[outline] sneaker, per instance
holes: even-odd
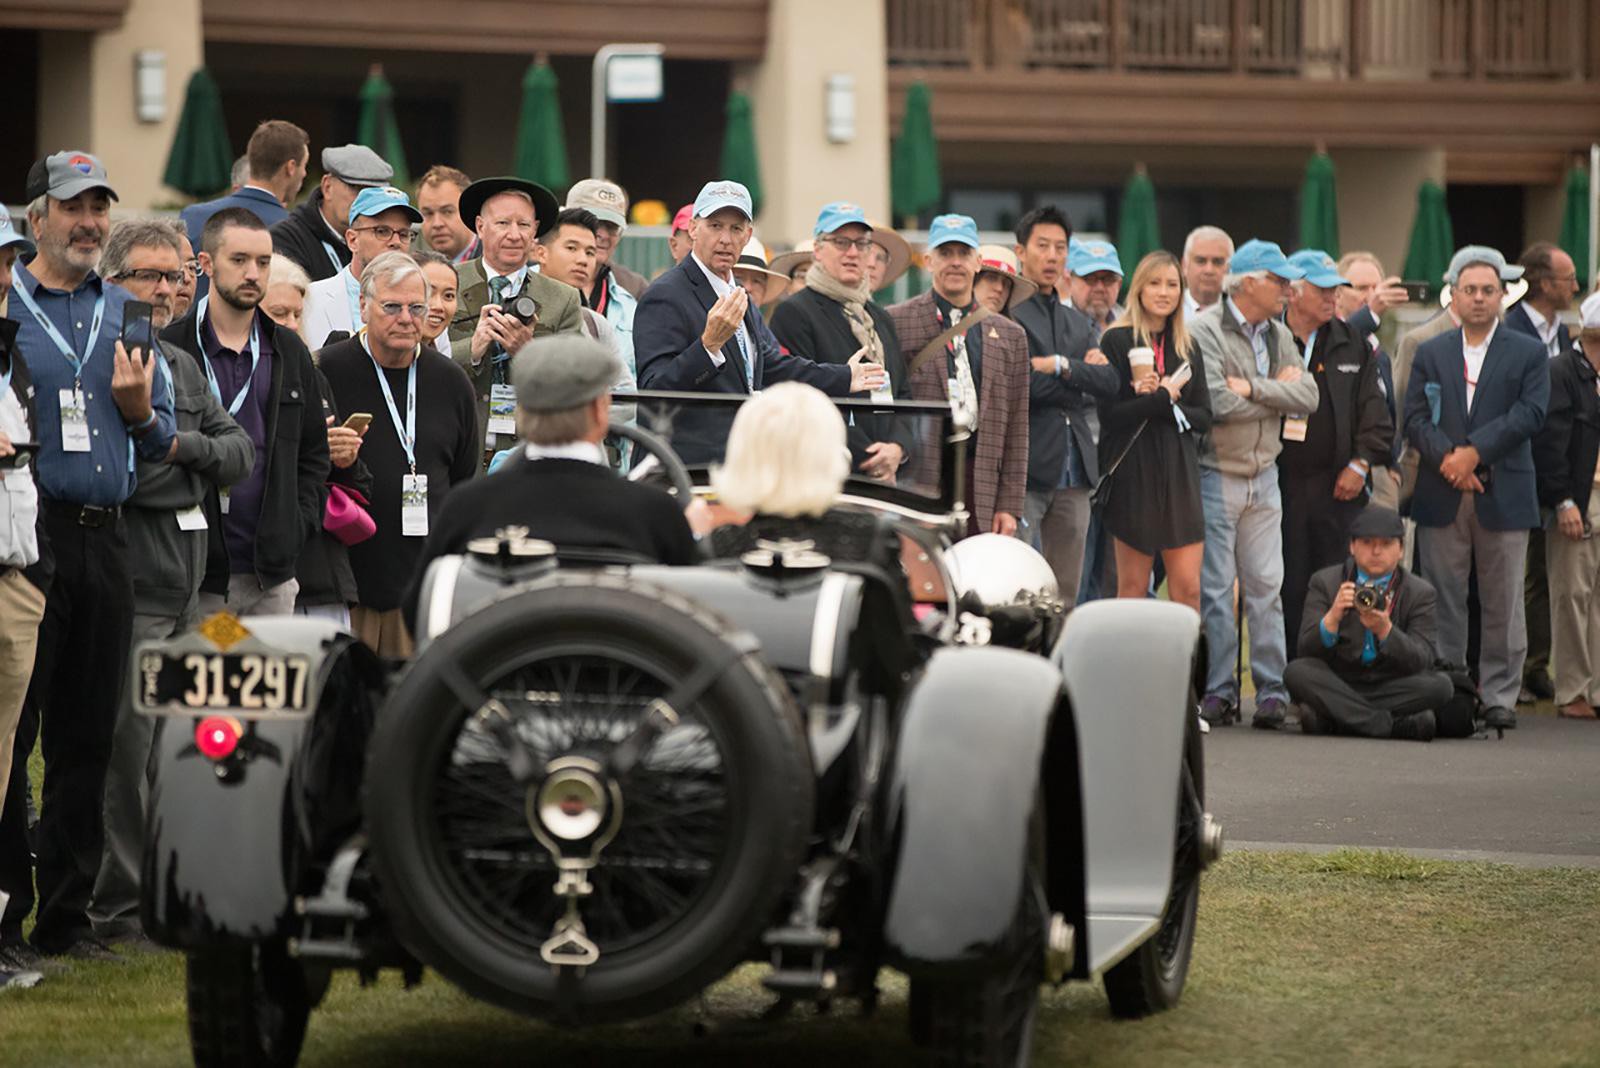
[[[39,971],[31,970],[17,970],[0,968],[0,991],[30,988],[37,985],[43,980],[43,975]]]
[[[1200,714],[1202,719],[1215,726],[1227,726],[1240,721],[1240,712],[1236,704],[1218,695],[1206,695],[1200,703]]]
[[[1513,710],[1501,707],[1490,707],[1485,710],[1484,717],[1484,723],[1486,727],[1497,730],[1514,729],[1517,723],[1516,715]]]
[[[1308,704],[1300,703],[1295,706],[1298,710],[1299,727],[1302,733],[1309,735],[1320,735],[1330,733],[1329,725],[1317,710]]]
[[[1428,709],[1414,714],[1399,716],[1394,719],[1391,734],[1391,738],[1429,742],[1435,737],[1437,727],[1434,713]]]
[[[106,963],[122,963],[125,959],[110,948],[107,944],[91,935],[83,935],[73,941],[46,953],[47,956],[80,961],[88,961]]]
[[[0,966],[25,971],[59,971],[65,969],[65,965],[47,960],[39,951],[26,941],[20,940],[7,940],[0,943]]]
[[[1268,697],[1258,700],[1251,724],[1252,728],[1275,731],[1280,730],[1285,726],[1287,704],[1284,699],[1277,697]]]
[[[1211,725],[1203,716],[1197,713],[1198,729],[1201,734],[1209,734],[1211,731]]]
[[[1553,682],[1549,675],[1543,670],[1536,670],[1525,673],[1523,681],[1523,692],[1529,693],[1537,700],[1553,700],[1555,696]]]

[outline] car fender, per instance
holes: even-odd
[[[275,650],[310,656],[314,689],[311,711],[303,717],[256,720],[253,724],[259,746],[228,781],[219,777],[214,764],[194,748],[194,714],[161,715],[157,726],[142,870],[141,919],[146,933],[163,945],[185,947],[225,940],[257,941],[281,932],[307,861],[331,854],[341,839],[359,829],[359,798],[365,742],[384,684],[382,665],[367,648],[332,623],[306,617],[245,618],[253,635]],[[133,659],[149,649],[192,640],[188,636],[139,647]]]
[[[883,939],[890,961],[913,973],[988,965],[1005,949],[1022,891],[1047,733],[1062,691],[1059,672],[1047,659],[1013,649],[986,648],[943,648],[930,659],[903,708],[886,794],[884,841],[889,843],[891,878],[887,893]]]
[[[1185,606],[1149,599],[1115,599],[1087,603],[1071,613],[1052,657],[1061,670],[1076,726],[1082,792],[1088,969],[1096,974],[1124,957],[1156,930],[1168,896],[1172,873],[1177,796],[1188,716],[1196,715],[1191,694],[1192,665],[1199,634],[1199,617]]]

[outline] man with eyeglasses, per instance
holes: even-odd
[[[270,227],[274,249],[300,265],[314,282],[334,276],[350,261],[351,252],[345,239],[351,205],[363,188],[389,185],[393,178],[393,168],[373,151],[362,145],[348,144],[323,149],[321,156],[323,174],[318,188],[286,218]]]
[[[208,543],[204,507],[209,492],[232,484],[250,473],[255,447],[209,388],[205,374],[188,356],[158,338],[160,373],[170,377],[176,418],[177,449],[170,463],[136,462],[136,488],[122,510],[133,583],[132,645],[185,633],[198,619],[198,594],[205,569]],[[126,686],[118,708],[105,784],[103,849],[88,912],[96,937],[110,944],[143,939],[138,914],[147,777],[155,720],[135,712]],[[112,230],[101,262],[106,278],[152,306],[152,328],[162,330],[173,320],[173,303],[183,280],[181,225],[164,220],[121,221]]]
[[[447,357],[421,344],[423,322],[432,290],[426,275],[409,253],[382,253],[367,266],[361,278],[361,314],[365,332],[322,349],[318,362],[339,411],[372,413],[373,419],[363,438],[360,456],[372,476],[369,511],[378,527],[374,536],[348,549],[359,599],[351,611],[352,631],[380,656],[390,660],[410,657],[413,646],[399,609],[438,510],[451,487],[471,479],[479,470],[482,438],[478,436],[476,398],[466,374]]]
[[[199,602],[201,615],[225,609],[237,615],[285,615],[294,612],[297,562],[306,540],[321,531],[330,463],[321,392],[309,350],[296,333],[272,321],[258,307],[265,293],[274,248],[267,227],[250,211],[232,207],[217,213],[205,224],[200,261],[212,288],[187,316],[162,331],[162,339],[186,351],[206,377],[210,390],[249,436],[256,453],[249,473],[224,491],[208,492],[205,511],[209,542],[207,565]]]
[[[1541,526],[1531,439],[1543,425],[1550,398],[1549,356],[1539,341],[1516,331],[1498,329],[1504,282],[1517,280],[1524,272],[1490,247],[1468,246],[1456,252],[1444,277],[1451,287],[1451,307],[1461,325],[1418,346],[1403,405],[1407,439],[1419,454],[1419,469],[1410,512],[1417,525],[1417,548],[1428,578],[1438,590],[1438,650],[1442,659],[1468,667],[1468,587],[1475,576],[1481,616],[1477,680],[1488,726],[1503,729],[1516,726],[1514,707],[1521,689],[1527,646],[1523,577],[1529,530]]]
[[[314,282],[308,288],[303,307],[301,333],[312,347],[321,348],[335,334],[340,338],[354,334],[361,323],[359,304],[359,280],[367,265],[386,251],[403,251],[409,248],[423,217],[411,203],[406,193],[393,186],[363,188],[349,208],[349,224],[344,236],[351,255],[350,262],[335,276]]]
[[[1123,280],[1123,269],[1115,246],[1105,241],[1083,240],[1073,235],[1069,240],[1067,260],[1067,280],[1070,297],[1068,306],[1088,317],[1092,324],[1094,341],[1123,314],[1117,299]]]

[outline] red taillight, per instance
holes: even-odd
[[[235,750],[242,734],[242,724],[232,717],[212,716],[201,720],[195,729],[195,745],[202,754],[213,761],[219,761],[231,755]]]

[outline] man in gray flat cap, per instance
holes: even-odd
[[[408,622],[413,621],[417,594],[429,563],[438,556],[463,552],[470,541],[513,526],[526,528],[529,536],[553,542],[558,549],[613,550],[619,557],[686,566],[699,559],[693,534],[679,502],[658,488],[619,477],[610,470],[602,442],[607,434],[611,389],[622,368],[611,348],[585,336],[560,335],[535,339],[515,354],[511,374],[517,404],[515,419],[523,451],[492,474],[457,486],[446,499],[421,555],[407,604]]]
[[[390,185],[394,169],[368,147],[355,144],[323,148],[321,155],[323,173],[319,188],[285,219],[270,226],[275,250],[300,265],[308,274],[313,282],[335,276],[350,262],[351,254],[345,239],[350,209],[356,197],[364,187]]]

